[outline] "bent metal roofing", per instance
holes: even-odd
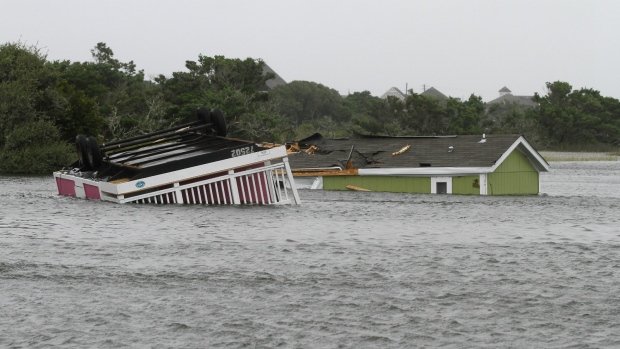
[[[346,161],[351,153],[354,168],[362,169],[381,168],[393,168],[440,167],[461,168],[465,167],[478,168],[491,168],[503,157],[508,155],[507,151],[513,146],[526,155],[539,171],[548,171],[548,165],[536,151],[520,135],[510,134],[487,135],[483,140],[482,135],[443,136],[417,137],[373,137],[365,136],[361,138],[339,139],[324,139],[315,136],[305,144],[303,140],[298,143],[304,148],[315,144],[319,149],[311,155],[304,152],[289,155],[289,162],[293,170],[300,169],[327,168],[337,166],[341,168],[346,168]],[[408,145],[408,149],[400,154],[392,155]]]

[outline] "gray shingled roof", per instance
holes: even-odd
[[[272,89],[278,86],[287,84],[286,83],[286,81],[281,78],[274,70],[265,63],[263,66],[263,76],[267,73],[272,73],[276,76],[272,79],[270,79],[265,82],[265,86],[261,90],[267,91]]]
[[[435,137],[379,137],[340,139],[326,139],[321,142],[314,142],[318,147],[318,151],[313,155],[309,155],[303,152],[289,155],[289,160],[292,169],[322,168],[336,166],[344,167],[352,146],[354,146],[353,158],[354,168],[408,168],[428,166],[435,167],[492,167],[509,148],[519,139],[519,135],[511,134],[509,135],[486,135],[486,142],[480,143],[483,135],[470,135]],[[392,156],[392,152],[396,152],[407,145],[411,145],[409,149],[400,155]],[[453,146],[452,152],[447,151]]]
[[[441,100],[446,99],[448,99],[448,97],[433,87],[428,88],[430,89],[426,89],[423,93],[419,94],[426,97],[430,97]]]
[[[519,105],[531,107],[537,106],[539,104],[532,100],[533,96],[515,96],[511,94],[505,94],[486,103],[488,104],[508,104],[513,103]]]
[[[505,85],[503,88],[498,91],[498,92],[503,93],[511,93],[511,89],[510,91]]]
[[[396,87],[392,87],[387,91],[379,98],[384,99],[385,99],[389,96],[394,96],[402,100],[406,98],[406,95]]]

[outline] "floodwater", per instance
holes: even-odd
[[[0,177],[0,348],[548,348],[620,348],[620,161],[612,162],[557,162],[541,177],[543,195],[528,197],[494,197],[345,192],[301,191],[302,205],[271,207],[121,205],[56,196],[53,177]]]

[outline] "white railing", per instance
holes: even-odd
[[[295,187],[289,188],[285,185],[285,176],[292,177],[287,161],[237,172],[231,170],[226,174],[213,178],[198,181],[181,185],[179,182],[173,184],[173,187],[127,197],[121,195],[117,197],[118,202],[123,203],[168,204],[168,203],[187,204],[221,205],[230,204],[279,204],[300,203]],[[289,190],[292,192],[289,196]]]

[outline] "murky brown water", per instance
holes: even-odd
[[[249,347],[392,348],[415,347],[484,348],[615,348],[620,347],[620,162],[552,163],[552,172],[542,176],[542,197],[517,197],[441,196],[351,192],[301,191],[302,207],[233,207],[118,205],[56,196],[52,177],[0,177],[0,347],[26,348],[143,347],[164,348]]]

